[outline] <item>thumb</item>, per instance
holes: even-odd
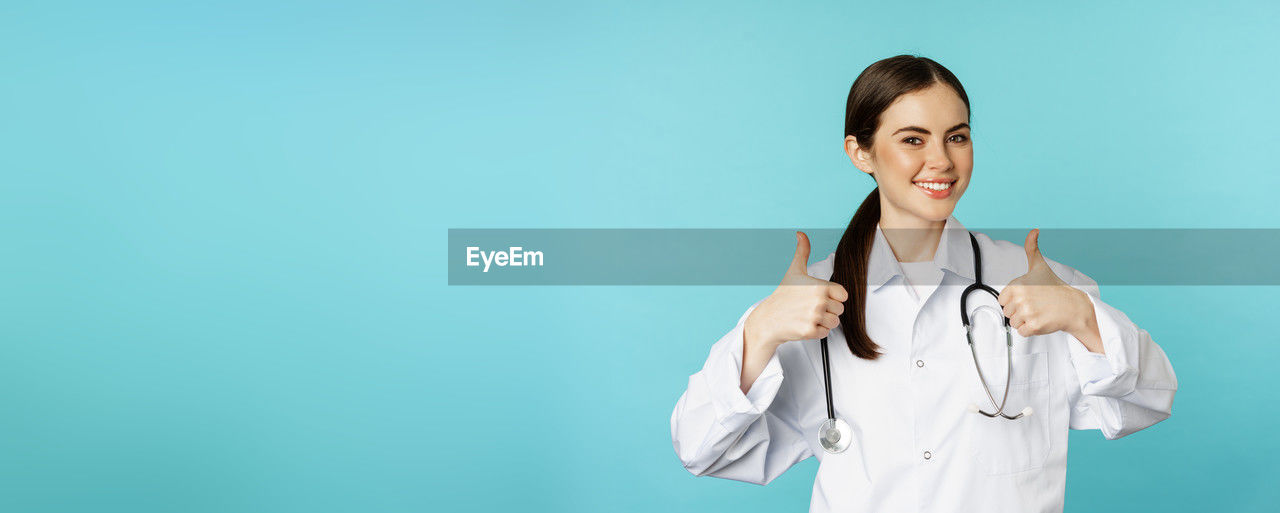
[[[1027,255],[1029,270],[1045,265],[1046,263],[1038,248],[1038,237],[1039,231],[1037,227],[1028,233],[1024,246]]]
[[[788,270],[788,274],[793,273],[799,273],[807,276],[807,266],[810,253],[810,243],[806,234],[801,231],[796,231],[797,241],[797,245],[793,259]]]

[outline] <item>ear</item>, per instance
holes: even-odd
[[[874,176],[874,169],[871,162],[869,153],[858,146],[856,138],[849,134],[844,141],[844,148],[845,152],[851,161],[857,168],[863,172]]]

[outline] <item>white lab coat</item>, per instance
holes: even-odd
[[[1099,429],[1108,440],[1125,436],[1169,417],[1177,383],[1171,364],[1160,347],[1120,311],[1101,301],[1096,282],[1074,269],[1046,258],[1052,270],[1067,283],[1086,292],[1094,307],[1106,355],[1089,352],[1076,338],[1064,332],[1023,338],[1014,331],[1014,367],[1006,410],[1012,414],[1030,405],[1034,414],[1017,420],[993,419],[967,411],[970,404],[994,411],[976,373],[959,314],[960,294],[974,279],[972,250],[966,229],[953,217],[948,219],[933,261],[942,269],[942,282],[918,303],[878,226],[868,267],[867,330],[884,354],[874,362],[853,357],[840,327],[829,334],[834,410],[853,429],[853,444],[842,454],[826,454],[818,443],[817,428],[827,417],[818,340],[784,342],[745,395],[740,390],[743,323],[755,305],[713,346],[702,370],[692,375],[671,416],[672,440],[678,457],[692,474],[767,484],[798,462],[815,455],[820,461],[809,511],[906,512],[1059,512],[1064,508],[1068,429]],[[1010,281],[1028,272],[1024,247],[974,232],[982,254],[984,282],[999,292]],[[979,356],[992,393],[999,402],[1005,387],[1004,338],[989,315],[986,330],[977,334]],[[811,277],[830,279],[834,258],[834,253],[807,268]],[[991,295],[975,291],[969,298],[971,313],[978,304],[1000,305]]]

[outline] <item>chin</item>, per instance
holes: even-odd
[[[954,213],[954,202],[944,207],[936,205],[933,205],[928,208],[920,209],[916,214],[923,219],[930,221],[944,222]]]

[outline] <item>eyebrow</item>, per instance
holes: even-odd
[[[931,132],[923,128],[915,126],[909,126],[898,129],[890,135],[895,135],[900,132],[911,131],[919,132],[927,135],[931,134]],[[960,123],[945,131],[950,132],[969,127],[968,123]]]

